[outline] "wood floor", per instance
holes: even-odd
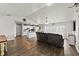
[[[5,53],[5,56],[65,56],[63,55],[68,56],[72,55],[70,56],[77,55],[75,56],[79,55],[76,51],[74,47],[75,46],[71,46],[67,45],[67,44],[66,40],[63,48],[57,48],[53,46],[40,42],[37,42],[37,40],[35,38],[29,39],[25,37],[17,37],[16,40],[14,40],[8,41],[8,52]]]

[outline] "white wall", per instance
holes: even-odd
[[[74,9],[74,17],[73,17],[75,21],[76,19],[76,29],[75,33],[76,37],[76,44],[75,44],[78,54],[79,52],[79,7],[75,8]]]
[[[79,15],[78,18],[76,20],[76,33],[75,31],[76,37],[76,47],[78,54],[79,52]]]
[[[14,38],[16,34],[16,25],[15,20],[21,20],[21,17],[9,16],[0,16],[0,36],[2,34],[7,36],[8,40],[14,39]]]
[[[10,37],[14,37],[14,30],[15,32],[14,26],[15,28],[14,19],[13,21],[11,17],[4,16],[0,16],[0,34],[6,35],[6,36],[10,38]]]

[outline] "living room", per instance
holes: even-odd
[[[10,56],[60,56],[58,55],[63,56],[71,56],[75,55],[75,56],[77,55],[78,57],[79,53],[79,32],[78,34],[79,26],[78,13],[79,11],[78,6],[79,8],[79,3],[9,3],[11,4],[7,3],[2,3],[4,4],[0,4],[0,36],[5,36],[7,40],[7,50],[6,52],[3,51],[6,50],[6,49],[1,49],[1,55]],[[1,40],[3,38],[1,37],[0,37]],[[3,48],[4,46],[3,44],[3,46],[1,45]],[[44,37],[44,41],[43,39]],[[1,41],[3,42],[5,41]],[[0,43],[2,44],[4,43]],[[78,7],[75,7],[76,6]]]

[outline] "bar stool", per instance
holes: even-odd
[[[5,56],[4,55],[5,50],[7,53],[7,39],[5,35],[0,35],[0,44],[1,50],[0,48],[1,52],[0,50],[1,54],[1,56]]]

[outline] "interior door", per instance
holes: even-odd
[[[22,24],[16,24],[16,36],[21,36],[22,34]]]

